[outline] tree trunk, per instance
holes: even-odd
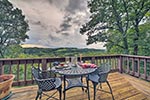
[[[136,33],[135,31],[135,33],[133,41],[134,43],[134,47],[133,45],[134,49],[133,55],[137,55],[138,53],[138,46],[139,34],[138,22],[137,21],[135,25],[134,25]]]
[[[127,38],[125,37],[123,38],[124,48],[124,54],[129,54],[128,45]]]
[[[134,38],[134,47],[133,45],[134,49],[133,55],[137,55],[138,53],[138,47],[137,40],[138,42],[138,37],[136,38]]]

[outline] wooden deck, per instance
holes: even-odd
[[[116,73],[110,73],[108,78],[113,91],[114,96],[115,100],[150,100],[150,84],[141,80],[134,78],[128,75],[117,73],[119,72],[114,72]],[[34,100],[36,95],[37,87],[35,84],[34,86],[30,86],[18,88],[12,88],[13,95],[7,100]],[[68,90],[66,93],[66,100],[88,100],[87,97],[87,93],[83,92],[81,89],[82,88],[73,88],[75,89]],[[106,93],[101,91],[97,91],[97,93],[96,100],[112,100],[111,94]],[[91,100],[93,100],[93,90],[94,89],[90,88],[90,94]],[[102,86],[106,91],[110,91],[109,90],[106,84],[103,84]],[[43,95],[42,100],[45,100],[45,98]],[[92,87],[92,85],[90,82],[90,87]],[[55,95],[58,97],[58,94]],[[50,91],[49,93],[51,93]]]

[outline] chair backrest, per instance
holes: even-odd
[[[107,80],[108,75],[111,69],[111,65],[107,63],[103,63],[105,64],[101,64],[101,66],[99,68],[98,66],[97,73],[99,76],[99,82],[106,82]]]
[[[42,73],[38,68],[32,67],[32,74],[35,80],[38,85],[39,89],[42,89],[44,91],[48,91],[54,89],[56,86],[54,82],[55,82],[55,78],[46,78],[48,79],[43,78]]]
[[[39,69],[34,67],[33,65],[32,68],[32,74],[35,79],[41,79],[42,78],[42,74]]]

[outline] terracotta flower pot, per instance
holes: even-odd
[[[5,75],[0,75],[0,100],[8,95],[9,95],[11,87],[12,87],[13,80],[15,76],[12,74],[3,74]]]

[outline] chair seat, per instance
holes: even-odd
[[[99,75],[95,74],[91,74],[88,76],[88,80],[91,80],[92,82],[99,83]]]
[[[54,88],[56,88],[60,87],[62,83],[61,84],[61,79],[59,78],[55,78],[55,82],[53,83],[57,86]]]

